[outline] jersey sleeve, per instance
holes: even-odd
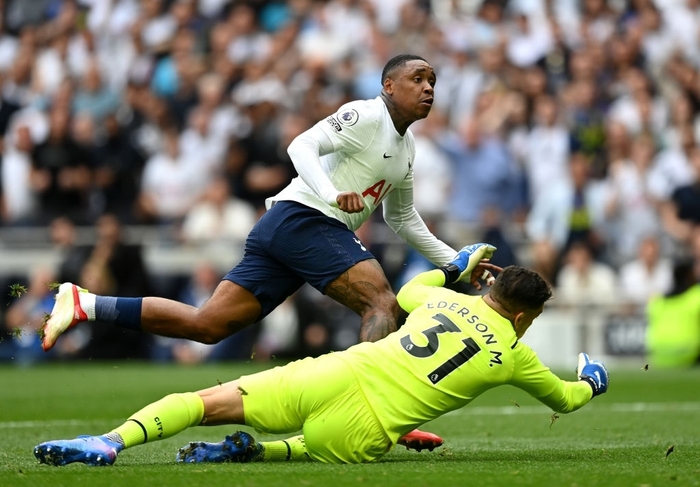
[[[379,113],[373,105],[365,101],[356,101],[344,105],[335,113],[318,122],[317,126],[324,131],[333,144],[333,152],[341,152],[347,154],[354,154],[361,153],[372,144],[378,130],[380,120]]]
[[[397,300],[401,308],[410,313],[431,298],[435,298],[435,292],[436,288],[442,288],[445,283],[445,273],[441,270],[436,269],[424,272],[415,276],[401,288],[397,295]]]
[[[317,124],[296,137],[290,144],[287,151],[297,172],[302,180],[322,199],[330,205],[335,205],[338,194],[340,193],[322,168],[320,157],[333,151],[333,146],[331,141],[323,130]]]
[[[383,217],[389,227],[409,245],[418,251],[434,264],[438,266],[444,265],[455,257],[457,251],[437,238],[428,228],[414,206],[413,193],[413,171],[411,170],[404,181],[402,185],[393,190],[386,198],[383,203]]]
[[[515,349],[517,358],[511,384],[527,392],[532,396],[556,412],[565,413],[575,411],[589,402],[592,398],[592,389],[588,384],[582,381],[571,382],[562,380],[540,361],[534,351],[522,343],[518,343]]]

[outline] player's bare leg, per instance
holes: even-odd
[[[332,298],[357,313],[361,318],[360,341],[376,341],[386,336],[397,329],[396,325],[399,312],[399,308],[394,294],[379,263],[373,259],[369,259],[358,263],[342,274],[326,288],[325,293]]]
[[[52,348],[59,336],[78,322],[97,319],[117,324],[124,327],[144,331],[163,336],[188,339],[210,344],[216,343],[250,325],[257,321],[261,313],[261,307],[254,295],[239,285],[224,279],[218,286],[209,300],[200,308],[164,298],[155,297],[137,298],[110,298],[126,304],[114,304],[107,319],[96,310],[96,296],[70,283],[62,283],[56,298],[56,303],[49,318],[42,329],[43,334],[42,343],[44,350]]]
[[[256,322],[261,313],[260,303],[251,292],[231,281],[224,280],[219,283],[212,296],[199,308],[163,298],[151,297],[144,298],[141,317],[141,330],[155,334],[177,338],[184,338],[208,344],[214,344]]]
[[[360,334],[360,341],[376,341],[397,330],[397,322],[400,310],[394,294],[379,263],[375,259],[360,262],[346,271],[328,286],[325,291],[327,295],[359,314],[362,319]],[[398,444],[420,451],[424,449],[432,450],[442,445],[443,441],[440,437],[432,433],[415,430],[399,439]]]

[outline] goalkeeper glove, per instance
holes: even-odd
[[[445,284],[451,284],[455,282],[464,280],[468,281],[474,269],[481,261],[481,259],[490,259],[496,249],[493,245],[485,243],[475,243],[462,248],[452,260],[440,268],[445,272]]]
[[[578,379],[587,382],[593,390],[593,397],[604,393],[607,391],[609,380],[608,372],[603,363],[596,360],[591,360],[586,353],[580,353],[577,370]]]

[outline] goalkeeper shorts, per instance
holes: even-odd
[[[392,444],[363,395],[358,382],[347,363],[332,353],[315,358],[307,358],[265,371],[240,378],[246,423],[261,433],[279,434],[303,431],[307,452],[313,460],[328,463],[363,463],[378,460],[388,451]]]

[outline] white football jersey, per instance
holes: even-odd
[[[332,143],[333,151],[320,157],[320,168],[330,181],[337,192],[354,192],[363,196],[365,207],[360,213],[347,213],[339,209],[335,203],[335,194],[320,195],[298,175],[287,187],[266,202],[268,209],[274,202],[286,200],[296,201],[319,211],[346,224],[348,228],[354,231],[359,228],[380,205],[384,202],[384,218],[393,230],[434,263],[441,265],[452,259],[456,252],[431,234],[413,206],[413,165],[415,157],[415,145],[413,136],[409,129],[402,137],[397,131],[383,99],[379,98],[354,101],[341,106],[337,112],[318,122],[308,133],[322,131]],[[293,160],[300,173],[298,165],[312,162]]]

